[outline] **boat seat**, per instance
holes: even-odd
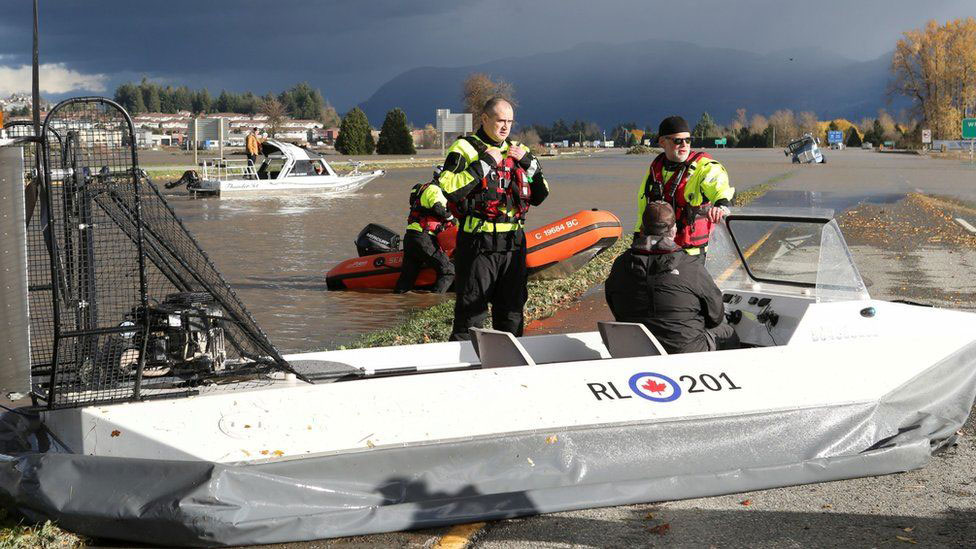
[[[482,368],[488,368],[535,365],[534,361],[528,354],[525,349],[512,333],[489,329],[470,328],[471,340],[472,345],[480,360]]]
[[[612,358],[623,358],[668,355],[658,340],[647,328],[644,324],[623,322],[599,321],[598,328],[602,339]]]

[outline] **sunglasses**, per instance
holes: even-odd
[[[669,140],[676,145],[688,144],[690,145],[692,140],[690,137],[684,138],[678,138],[668,137]]]

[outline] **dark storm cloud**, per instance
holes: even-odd
[[[506,0],[494,2],[416,0],[338,0],[315,2],[295,0],[214,0],[122,1],[40,0],[42,63],[62,63],[69,69],[87,74],[106,74],[111,89],[119,82],[145,76],[164,83],[233,90],[277,91],[303,80],[317,87],[341,109],[367,98],[376,87],[403,71],[418,66],[462,66],[546,51],[559,51],[583,42],[628,43],[651,38],[688,41],[701,46],[731,48],[763,53],[821,48],[833,54],[863,61],[891,51],[901,32],[922,26],[927,19],[944,20],[971,14],[971,0],[951,0],[920,3],[913,0],[830,0],[809,4],[766,0],[657,2],[637,0],[595,2],[591,0]],[[0,65],[13,66],[30,62],[31,0],[4,0],[0,30]]]

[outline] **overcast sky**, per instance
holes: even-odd
[[[159,83],[208,88],[214,96],[221,90],[277,92],[303,80],[318,88],[342,112],[369,97],[379,86],[403,71],[420,66],[463,66],[513,56],[560,51],[584,42],[628,43],[651,38],[683,41],[768,54],[792,48],[818,47],[854,60],[871,60],[892,50],[902,32],[923,26],[928,19],[945,20],[976,15],[974,0],[818,0],[814,2],[755,0],[690,0],[665,2],[654,0],[529,0],[481,2],[470,0],[270,0],[40,0],[40,46],[42,94],[52,98],[91,93],[111,96],[119,83],[146,77]],[[0,0],[0,96],[30,89],[31,0]]]

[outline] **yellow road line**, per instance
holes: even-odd
[[[755,243],[746,250],[742,255],[747,259],[758,250],[758,249],[771,235],[773,231],[769,231]],[[735,263],[724,271],[716,280],[716,284],[720,284],[733,274],[737,267],[742,264],[742,260],[737,258]]]
[[[433,545],[432,549],[464,549],[471,541],[472,537],[478,533],[486,524],[485,522],[474,523],[457,525],[452,528]]]

